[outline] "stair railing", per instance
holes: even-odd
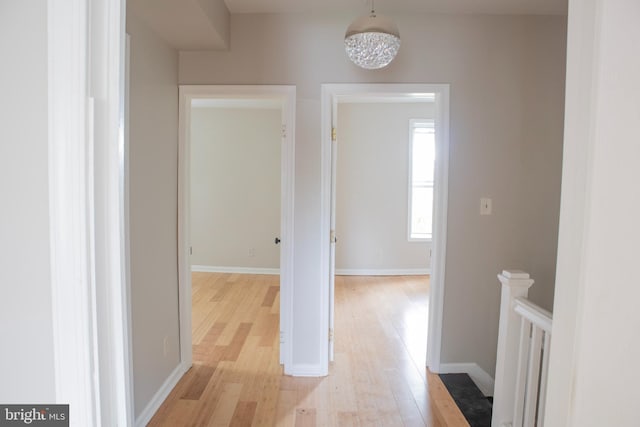
[[[552,314],[527,299],[529,289],[534,282],[527,273],[515,270],[506,270],[497,276],[502,285],[498,343],[493,408],[492,427],[543,427],[549,354],[551,341]]]

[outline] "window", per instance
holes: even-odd
[[[433,120],[419,119],[411,119],[410,124],[410,143],[409,152],[410,156],[409,181],[409,206],[408,237],[410,241],[417,241],[432,240],[432,225],[434,182],[435,156],[435,132]]]

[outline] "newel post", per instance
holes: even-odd
[[[502,285],[496,365],[493,410],[492,427],[501,427],[511,425],[513,419],[517,366],[517,356],[519,351],[520,329],[521,325],[520,318],[513,309],[514,299],[521,297],[527,298],[529,289],[534,282],[526,272],[515,270],[505,270],[497,276]]]

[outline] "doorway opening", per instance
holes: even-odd
[[[339,337],[341,332],[335,322],[336,274],[378,276],[403,275],[399,282],[412,283],[406,292],[417,291],[416,284],[422,283],[422,291],[429,291],[428,304],[426,294],[422,300],[424,309],[428,305],[428,320],[425,312],[419,325],[428,331],[426,339],[427,347],[418,352],[417,363],[428,366],[432,372],[439,372],[446,234],[448,147],[448,85],[406,84],[335,84],[322,87],[323,139],[322,165],[323,183],[323,234],[330,238],[322,242],[324,283],[327,283],[326,301],[328,330],[327,362],[334,358],[334,336]],[[421,123],[420,130],[433,132],[437,160],[429,182],[415,181],[411,174],[411,144],[410,129]],[[406,115],[404,137],[389,135],[385,139],[395,140],[379,150],[373,146],[376,140],[384,140],[387,133],[392,132],[391,117]],[[432,230],[412,223],[412,216],[421,217],[423,222],[429,219],[429,215],[412,214],[412,192],[420,196],[413,201],[414,209],[418,201],[424,210],[432,207]],[[363,203],[365,210],[376,211],[376,215],[352,212],[343,225],[335,220],[345,210],[343,205]],[[350,132],[363,133],[361,146],[345,147],[352,139]],[[350,181],[360,181],[357,187],[336,187]],[[350,246],[341,252],[335,245],[338,240]],[[392,282],[394,278],[384,279],[369,278],[369,282]],[[359,115],[362,125],[350,129]],[[340,280],[349,283],[354,280],[341,275]],[[422,200],[431,190],[433,196],[430,200]],[[366,159],[358,164],[358,156]],[[346,162],[340,155],[346,153]]]
[[[179,151],[179,279],[181,363],[185,372],[199,355],[194,343],[199,343],[210,334],[228,335],[227,352],[238,350],[247,338],[251,325],[243,321],[229,320],[240,324],[223,333],[223,320],[213,321],[214,317],[205,304],[196,311],[194,303],[200,293],[208,302],[223,299],[230,287],[239,287],[233,282],[244,281],[266,292],[262,297],[280,310],[269,315],[268,333],[279,336],[279,361],[287,372],[291,358],[290,328],[293,249],[293,199],[295,86],[180,86]],[[206,295],[202,283],[222,281],[221,285]],[[237,305],[242,296],[230,297]],[[276,298],[278,291],[280,295],[279,304]]]

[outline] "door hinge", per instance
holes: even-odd
[[[192,246],[190,246],[189,251],[189,255],[192,255],[193,254],[193,250]]]
[[[329,328],[329,341],[332,342],[334,341],[334,330],[333,328]]]
[[[281,133],[283,139],[285,139],[287,136],[287,128],[286,124],[282,124]]]
[[[337,132],[335,127],[332,127],[331,134],[331,140],[335,142],[337,139]]]
[[[336,243],[337,241],[336,233],[335,230],[331,230],[330,233],[330,243]]]

